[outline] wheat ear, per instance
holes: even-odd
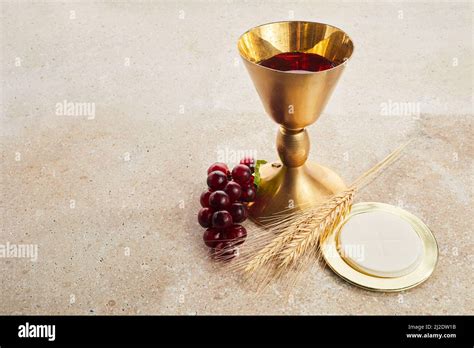
[[[294,233],[291,239],[280,252],[278,256],[277,268],[289,268],[295,265],[303,254],[310,248],[317,248],[319,241],[329,234],[338,222],[342,220],[350,210],[356,190],[353,186],[352,188],[332,197],[321,207],[308,216],[305,224],[300,227],[296,233]]]

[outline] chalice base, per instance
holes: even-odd
[[[260,167],[261,180],[256,199],[249,209],[249,216],[254,222],[264,225],[271,222],[267,219],[280,213],[284,213],[297,210],[301,210],[320,203],[335,193],[341,192],[347,188],[342,179],[334,172],[328,168],[308,161],[303,165],[299,167],[287,167],[279,162],[268,163]]]

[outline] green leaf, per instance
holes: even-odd
[[[256,162],[254,176],[254,183],[257,187],[258,188],[260,184],[260,166],[267,163],[267,161],[265,160],[257,160]]]

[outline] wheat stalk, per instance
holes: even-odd
[[[281,251],[277,257],[278,261],[277,268],[287,268],[295,265],[303,254],[310,248],[317,248],[319,241],[327,236],[331,230],[349,211],[357,188],[353,187],[333,197],[324,203],[324,205],[307,216],[307,219],[302,226],[298,227],[292,238]]]
[[[345,217],[349,212],[357,192],[366,185],[378,174],[399,158],[403,150],[409,143],[405,143],[359,177],[344,191],[331,196],[325,201],[315,206],[306,207],[300,211],[285,211],[267,219],[266,230],[252,240],[247,241],[238,261],[233,264],[232,268],[243,272],[245,279],[251,279],[260,289],[270,283],[273,279],[280,278],[291,270],[295,271],[295,278],[314,260],[314,256],[319,256],[319,247],[324,240]]]

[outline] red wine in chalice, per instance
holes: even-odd
[[[282,71],[301,72],[318,72],[333,68],[337,65],[326,58],[320,55],[312,53],[296,52],[289,52],[276,55],[268,59],[262,61],[258,64],[273,69]]]

